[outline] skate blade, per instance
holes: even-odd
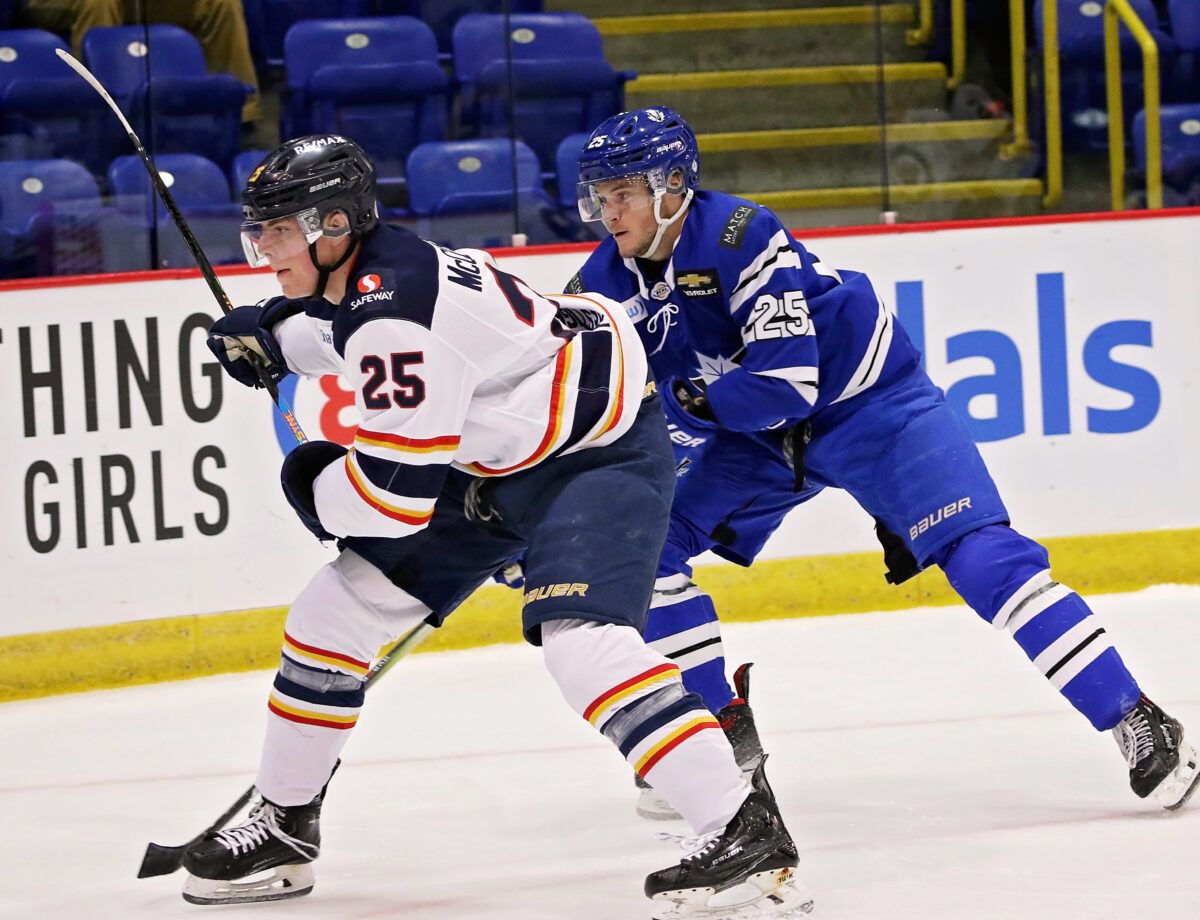
[[[1195,747],[1189,744],[1182,744],[1180,752],[1180,762],[1176,768],[1154,791],[1155,798],[1166,811],[1174,811],[1183,807],[1200,787],[1200,755]]]
[[[767,917],[776,920],[796,920],[813,917],[815,908],[813,898],[795,876],[794,869],[784,868],[752,874],[740,885],[717,892],[710,888],[694,889],[676,892],[664,892],[654,897],[667,903],[655,905],[651,920],[762,920]]]
[[[314,887],[315,877],[311,864],[275,867],[261,878],[248,880],[211,880],[189,875],[182,892],[183,899],[189,903],[203,905],[248,903],[296,898],[309,894]]]

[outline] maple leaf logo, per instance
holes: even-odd
[[[710,384],[725,374],[737,368],[739,365],[724,356],[719,355],[714,358],[697,352],[696,356],[698,360],[698,375],[705,385]]]

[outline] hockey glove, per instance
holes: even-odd
[[[523,565],[523,556],[511,560],[493,573],[492,578],[495,582],[514,589],[522,589],[525,583]]]
[[[707,441],[717,429],[716,422],[689,412],[688,405],[695,406],[696,402],[704,399],[703,395],[696,394],[682,381],[676,379],[669,382],[661,399],[668,426],[668,432],[675,454],[676,464],[681,463]]]
[[[279,345],[271,331],[275,323],[287,317],[275,309],[276,300],[264,305],[240,306],[214,322],[209,331],[207,344],[227,372],[240,383],[252,387],[262,387],[255,365],[264,366],[269,379],[277,383],[290,373]]]
[[[315,507],[314,482],[318,475],[331,464],[342,460],[348,452],[346,448],[328,441],[311,441],[297,446],[291,450],[285,458],[281,470],[281,482],[285,496],[304,525],[321,541],[336,539],[322,525]]]

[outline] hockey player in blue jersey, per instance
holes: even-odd
[[[684,119],[668,108],[653,107],[614,116],[596,127],[579,159],[578,205],[584,221],[602,221],[609,233],[566,289],[598,292],[622,304],[638,326],[663,400],[678,460],[676,495],[645,638],[684,669],[684,681],[717,714],[734,698],[725,676],[715,609],[710,598],[691,582],[690,560],[706,550],[748,566],[787,512],[827,486],[846,490],[876,519],[893,583],[934,564],[980,617],[1011,636],[1053,687],[1098,730],[1112,730],[1127,760],[1133,792],[1172,809],[1183,806],[1199,782],[1196,747],[1184,741],[1183,728],[1143,694],[1096,617],[1078,594],[1052,578],[1046,549],[1010,526],[1008,513],[969,433],[922,369],[917,351],[863,274],[827,266],[795,240],[772,212],[747,201],[701,188],[697,141]]]

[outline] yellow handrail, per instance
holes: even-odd
[[[1123,22],[1137,40],[1143,55],[1144,110],[1146,123],[1147,189],[1147,204],[1150,209],[1162,209],[1162,159],[1161,140],[1159,54],[1155,40],[1126,0],[1105,0],[1105,55],[1109,129],[1109,152],[1113,210],[1123,210],[1125,206],[1125,139],[1121,77],[1121,58],[1118,26]]]
[[[965,76],[966,62],[966,23],[965,6],[966,0],[951,0],[950,7],[951,23],[951,71],[947,81],[948,88],[955,89],[961,84]]]
[[[907,43],[911,46],[931,44],[934,29],[933,12],[933,0],[919,0],[919,23],[916,29],[909,30],[906,34]]]
[[[1012,121],[1013,135],[1011,143],[1005,145],[1002,149],[1002,156],[1007,157],[1019,156],[1029,151],[1027,79],[1025,53],[1027,38],[1024,0],[1009,0],[1013,117]]]
[[[1043,2],[1043,83],[1045,118],[1046,178],[1046,190],[1042,205],[1047,208],[1055,207],[1061,202],[1063,191],[1063,165],[1061,119],[1061,96],[1057,1]]]

